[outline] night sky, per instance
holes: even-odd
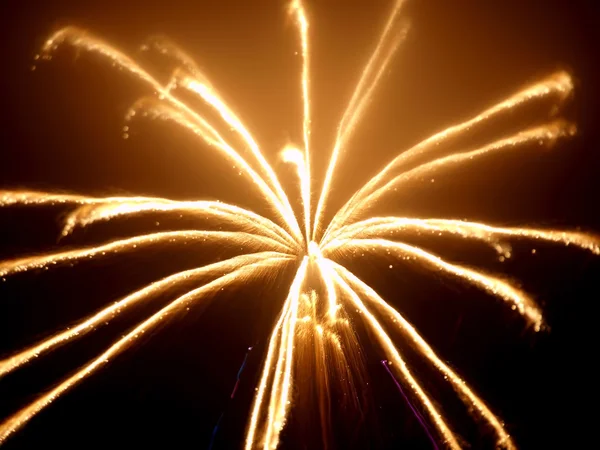
[[[165,35],[189,52],[256,137],[295,201],[294,173],[276,157],[287,143],[301,144],[300,60],[296,33],[283,2],[235,0],[212,2],[70,1],[40,2],[4,0],[0,9],[0,152],[0,189],[63,191],[92,195],[138,195],[188,199],[221,199],[267,214],[263,204],[227,165],[177,126],[140,120],[132,123],[129,139],[122,139],[123,115],[131,104],[149,91],[98,57],[64,48],[32,72],[33,57],[51,32],[65,25],[79,25],[143,61],[164,81],[171,69],[139,52],[140,45],[151,35]],[[449,125],[467,119],[524,87],[562,68],[572,75],[576,89],[560,115],[578,124],[578,135],[549,149],[532,146],[484,158],[437,175],[434,182],[417,183],[382,202],[379,212],[414,217],[460,218],[507,226],[526,225],[600,232],[598,205],[600,154],[600,17],[595,0],[532,0],[482,1],[410,0],[403,17],[411,22],[410,32],[387,72],[341,161],[327,217],[394,155]],[[520,448],[584,448],[598,441],[591,423],[597,387],[591,360],[596,355],[593,312],[600,297],[600,258],[573,248],[525,241],[513,241],[513,258],[501,263],[491,250],[456,239],[412,239],[454,262],[475,266],[515,280],[541,304],[551,330],[536,334],[505,304],[449,277],[438,276],[416,266],[375,257],[347,261],[349,266],[397,308],[503,420]],[[4,449],[71,448],[208,448],[216,420],[223,414],[214,449],[240,448],[267,341],[293,273],[289,270],[276,279],[229,290],[171,320],[37,416],[5,445]],[[160,277],[232,254],[223,245],[163,247],[11,277],[0,283],[0,356],[4,357]],[[311,25],[314,177],[322,180],[337,124],[393,3],[325,0],[306,3]],[[384,355],[359,326],[367,376],[362,412],[337,410],[332,421],[333,449],[433,448],[380,362]],[[94,227],[59,242],[60,220],[68,210],[56,207],[17,207],[0,210],[0,257],[5,258],[93,243],[144,232],[188,228],[194,222],[162,215],[150,215]],[[0,418],[7,417],[97,354],[172,297],[164,297],[133,309],[108,325],[0,380]],[[442,378],[413,356],[409,360],[456,430],[473,449],[494,447],[491,432],[470,419]],[[461,144],[467,146],[495,139],[548,120],[548,104],[521,109]],[[293,409],[281,448],[300,449],[322,448],[315,411]],[[235,399],[228,400],[241,362],[252,345]]]

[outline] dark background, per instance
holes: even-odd
[[[175,126],[134,121],[128,141],[121,138],[124,111],[146,90],[99,58],[65,49],[32,71],[33,57],[51,31],[68,24],[80,25],[133,55],[148,35],[164,34],[188,50],[244,120],[279,172],[292,181],[294,175],[277,160],[277,152],[289,142],[302,142],[296,32],[288,20],[283,3],[236,1],[208,2],[50,2],[46,3],[3,1],[0,16],[1,72],[0,187],[68,191],[97,195],[133,194],[162,196],[179,199],[218,198],[261,210],[261,202],[217,159]],[[465,218],[503,225],[532,225],[600,232],[597,196],[599,189],[599,19],[594,1],[426,1],[409,1],[404,15],[413,24],[341,162],[330,212],[396,153],[435,132],[470,116],[558,69],[566,69],[575,79],[575,93],[561,114],[578,124],[578,135],[547,150],[529,146],[466,165],[383,201],[385,211],[408,216]],[[542,304],[551,331],[535,334],[508,308],[477,290],[412,266],[373,258],[347,263],[406,316],[503,419],[520,448],[576,448],[596,442],[592,421],[596,383],[592,366],[600,258],[575,249],[536,243],[514,242],[513,257],[502,264],[491,252],[460,241],[421,241],[453,261],[476,265],[515,279]],[[285,294],[287,271],[280,280],[253,284],[221,294],[216,301],[178,317],[45,410],[6,443],[6,449],[126,447],[207,448],[215,422],[225,412],[214,448],[239,448],[270,327]],[[0,284],[0,354],[6,355],[158,277],[226,255],[228,248],[193,247],[159,249],[13,277]],[[340,1],[309,2],[312,48],[313,145],[317,179],[323,173],[336,125],[392,3]],[[364,392],[370,399],[359,424],[338,411],[332,429],[339,448],[430,448],[429,442],[379,362],[382,353],[370,346],[368,334],[361,333],[369,379]],[[162,228],[184,227],[189,223],[155,216],[98,227],[58,243],[60,217],[66,210],[58,208],[9,208],[0,212],[0,255],[9,257]],[[138,308],[82,340],[4,378],[0,383],[0,415],[6,417],[90,358],[167,299],[159,299],[150,306]],[[415,361],[415,370],[446,411],[453,428],[476,448],[491,447],[490,433],[469,419],[442,382]],[[293,411],[281,448],[319,448],[319,433],[299,433],[295,415],[312,417],[312,411]],[[503,134],[546,120],[548,107],[513,114]],[[253,344],[235,400],[228,401],[241,360]],[[503,136],[502,126],[488,128],[491,137]]]

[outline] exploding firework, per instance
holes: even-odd
[[[460,449],[459,439],[388,334],[399,331],[430,365],[440,372],[476,419],[492,427],[498,447],[515,448],[514,442],[490,407],[438,356],[406,318],[384,300],[378,293],[341,263],[366,252],[414,261],[457,280],[476,286],[507,305],[537,332],[544,328],[543,312],[525,292],[500,277],[451,262],[425,249],[402,241],[411,235],[450,236],[485,243],[506,258],[510,239],[532,239],[570,245],[600,255],[600,240],[581,232],[503,227],[454,219],[403,217],[368,217],[368,210],[382,198],[423,177],[494,153],[509,152],[525,144],[545,147],[576,132],[573,125],[561,119],[533,127],[476,148],[456,151],[446,146],[451,140],[538,99],[549,99],[557,110],[568,96],[573,86],[568,74],[560,71],[524,88],[472,118],[439,132],[397,156],[353,195],[328,223],[324,223],[324,214],[340,158],[373,93],[409,27],[399,22],[403,2],[397,0],[339,122],[332,153],[318,197],[313,195],[314,181],[311,177],[311,125],[309,24],[303,3],[294,0],[288,9],[297,27],[302,59],[301,83],[303,148],[285,148],[281,157],[296,169],[301,196],[301,217],[297,216],[276,174],[248,129],[189,56],[168,40],[154,39],[142,47],[169,56],[179,64],[167,83],[161,83],[133,59],[102,40],[76,27],[63,28],[48,38],[36,59],[49,60],[61,44],[102,57],[148,86],[155,95],[137,101],[125,115],[129,123],[139,114],[181,126],[231,163],[270,208],[271,218],[238,206],[215,201],[183,201],[145,197],[95,197],[28,191],[0,191],[0,206],[23,205],[64,205],[70,208],[61,235],[102,222],[153,212],[187,215],[230,226],[234,231],[199,229],[151,233],[112,241],[104,244],[0,262],[0,277],[127,251],[135,248],[179,242],[210,241],[244,248],[244,254],[203,266],[172,274],[130,294],[67,328],[0,361],[1,377],[108,322],[127,309],[173,287],[196,283],[195,287],[144,320],[96,357],[0,424],[0,444],[30,421],[35,415],[133,345],[139,337],[179,311],[230,285],[242,285],[245,281],[280,274],[292,265],[296,271],[270,336],[246,431],[245,448],[276,449],[293,403],[292,393],[301,388],[307,368],[321,375],[315,379],[322,415],[326,416],[331,383],[343,379],[346,389],[355,393],[360,364],[354,320],[361,320],[386,356],[385,366],[405,395],[418,405],[417,415],[444,447]],[[213,111],[209,118],[192,107],[191,97]]]

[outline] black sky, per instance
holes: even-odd
[[[134,124],[128,140],[121,139],[124,111],[146,91],[96,57],[64,49],[54,60],[31,69],[34,55],[51,32],[69,23],[83,27],[134,55],[147,36],[164,34],[188,50],[257,137],[277,170],[292,180],[293,174],[276,160],[277,152],[289,142],[302,142],[296,33],[286,17],[285,4],[273,1],[167,2],[35,2],[4,0],[0,9],[0,151],[0,189],[58,190],[97,195],[132,194],[182,199],[217,198],[264,211],[259,200],[221,163],[175,127],[145,123]],[[597,194],[600,190],[599,166],[600,68],[600,9],[593,0],[542,0],[476,1],[412,0],[404,13],[412,27],[348,148],[332,196],[331,212],[397,152],[507,97],[521,87],[563,68],[573,76],[576,91],[561,114],[578,125],[578,135],[546,151],[531,147],[467,165],[385,201],[384,211],[410,216],[465,218],[503,225],[532,225],[600,232]],[[512,259],[502,264],[490,253],[461,241],[424,242],[453,261],[480,266],[516,280],[543,305],[551,331],[535,334],[505,306],[473,289],[415,268],[374,258],[348,263],[411,321],[503,419],[520,448],[578,448],[596,441],[590,415],[597,387],[592,366],[595,350],[593,310],[599,297],[600,258],[571,248],[515,242]],[[225,412],[215,448],[239,448],[270,327],[282,301],[289,276],[268,285],[251,285],[215,298],[208,306],[180,316],[47,409],[6,443],[6,448],[207,448],[215,422]],[[209,247],[162,249],[11,278],[0,284],[0,355],[4,356],[156,278],[225,255],[225,248]],[[311,23],[313,123],[316,176],[322,175],[337,123],[392,2],[325,1],[306,2]],[[381,354],[363,332],[370,401],[362,422],[338,414],[333,422],[337,448],[431,448],[427,438],[380,364]],[[181,222],[153,216],[79,233],[63,244],[57,241],[61,208],[14,208],[0,211],[0,256],[9,257],[76,244],[87,244],[158,227],[182,227]],[[0,380],[0,417],[6,417],[90,358],[161,303],[141,307],[94,334]],[[456,429],[476,448],[490,448],[490,435],[463,414],[439,379],[417,364],[427,389],[436,394]],[[284,435],[283,448],[318,448],[318,438],[293,427]],[[547,119],[547,110],[535,108],[511,117],[518,130]],[[248,346],[253,346],[235,400],[227,401]],[[490,127],[495,138],[506,130]]]

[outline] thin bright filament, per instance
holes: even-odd
[[[232,283],[246,281],[251,277],[277,264],[281,263],[282,259],[271,259],[238,269],[184,295],[178,298],[138,325],[131,331],[112,345],[98,357],[67,378],[50,391],[42,395],[36,400],[10,417],[0,425],[0,444],[5,441],[8,437],[23,426],[42,410],[104,365],[110,360],[130,347],[142,335],[178,311],[194,302],[197,298],[205,294],[218,292],[224,287]]]
[[[254,449],[257,431],[259,427],[263,429],[264,449],[271,449],[276,448],[279,441],[279,434],[283,428],[289,407],[289,393],[292,383],[292,365],[294,349],[294,343],[298,305],[299,300],[308,265],[308,259],[305,257],[299,267],[293,281],[281,315],[271,337],[266,361],[264,366],[258,391],[255,398],[251,420],[247,432],[245,449]],[[269,406],[266,412],[266,422],[262,427],[259,423],[265,407],[263,400],[268,381],[272,372],[273,378]],[[274,365],[273,358],[278,345],[279,355]]]
[[[187,79],[185,85],[188,89],[197,94],[210,105],[215,108],[226,123],[245,140],[254,156],[258,161],[262,170],[265,172],[281,203],[281,207],[286,211],[286,215],[293,216],[293,212],[287,196],[284,191],[275,173],[270,165],[269,165],[256,142],[237,116],[233,112],[210,86],[197,80],[191,80]]]
[[[311,126],[309,87],[309,65],[308,22],[304,6],[300,0],[293,0],[290,6],[292,12],[296,15],[301,44],[302,60],[302,72],[301,76],[303,112],[303,124],[304,156],[306,171],[308,178],[307,186],[303,195],[305,226],[305,238],[307,243],[311,240],[310,227],[311,219],[310,215],[311,209],[311,182],[310,178],[311,172],[310,142]]]
[[[491,153],[512,150],[521,145],[532,143],[539,145],[548,145],[562,137],[571,136],[576,132],[573,125],[563,121],[557,121],[550,124],[532,128],[518,133],[510,137],[498,140],[474,150],[451,154],[420,165],[395,177],[382,186],[360,199],[354,198],[341,215],[333,219],[330,225],[328,234],[334,232],[340,225],[346,223],[366,209],[373,206],[379,198],[388,193],[395,192],[402,184],[421,179],[438,170],[447,169],[453,166],[461,164]]]
[[[391,33],[394,23],[404,1],[397,0],[381,35],[376,47],[363,71],[349,103],[343,115],[339,125],[334,146],[321,191],[317,206],[313,228],[313,240],[320,239],[318,235],[323,214],[331,187],[332,180],[343,146],[349,138],[373,93],[373,92],[402,39],[406,36],[407,30],[406,26],[390,45]],[[380,62],[381,54],[387,46],[388,50]]]
[[[85,259],[92,259],[96,257],[109,255],[151,244],[175,243],[201,241],[222,241],[228,244],[248,245],[258,247],[265,247],[270,250],[286,253],[287,247],[269,238],[242,232],[183,230],[184,231],[160,232],[124,239],[116,240],[107,244],[87,248],[63,251],[55,253],[21,258],[0,262],[0,277],[3,277],[27,271]]]
[[[298,243],[282,228],[270,220],[251,211],[233,205],[215,201],[175,201],[164,199],[147,199],[149,200],[129,203],[125,201],[119,203],[101,202],[81,206],[67,216],[62,232],[62,236],[67,236],[77,227],[86,227],[102,221],[109,221],[118,217],[130,216],[150,212],[172,212],[201,217],[215,219],[238,226],[247,232],[259,234],[269,237],[287,246],[292,251],[299,251]]]
[[[528,295],[499,278],[479,272],[473,269],[449,263],[441,258],[418,247],[383,239],[357,239],[337,242],[331,248],[338,247],[344,253],[352,252],[352,248],[373,251],[380,249],[388,250],[403,258],[424,262],[436,269],[453,275],[470,283],[501,299],[510,305],[515,310],[533,324],[536,331],[540,330],[543,324],[543,319],[540,309]]]
[[[344,213],[351,204],[358,202],[381,185],[393,170],[397,170],[419,156],[425,156],[438,150],[441,144],[453,137],[472,130],[478,126],[531,101],[553,95],[559,95],[558,104],[562,103],[572,91],[573,85],[571,77],[565,71],[559,71],[544,79],[519,91],[507,99],[487,109],[476,116],[462,123],[448,127],[421,142],[415,146],[401,153],[395,158],[382,170],[365,184],[340,211],[343,218],[348,216]],[[336,222],[335,217],[330,226],[334,226]]]
[[[134,61],[118,50],[99,39],[91,36],[81,29],[74,27],[65,27],[57,32],[48,39],[42,50],[45,58],[49,59],[52,51],[65,41],[69,42],[73,47],[97,53],[106,57],[115,65],[126,70],[141,80],[149,84],[161,98],[165,99],[179,111],[181,118],[186,117],[186,121],[197,124],[192,127],[197,134],[208,142],[213,144],[237,161],[244,161],[240,165],[245,169],[250,166],[236,151],[226,145],[224,141],[217,138],[218,134],[200,115],[172,95],[170,89],[166,89]],[[298,224],[293,215],[291,208],[286,208],[280,198],[274,199],[275,194],[268,186],[266,190],[260,188],[276,210],[286,219],[286,223],[294,233],[299,233]],[[257,183],[256,177],[260,177],[253,171],[247,174]],[[136,114],[133,110],[128,113],[128,119]],[[262,183],[258,183],[261,187],[266,183],[261,179]]]
[[[344,308],[355,310],[376,338],[396,374],[426,412],[446,447],[460,449],[456,436],[404,360],[372,310],[384,318],[393,331],[400,331],[429,362],[443,374],[466,405],[496,431],[497,445],[512,450],[515,446],[502,424],[479,397],[433,351],[411,324],[364,282],[332,259],[352,257],[369,251],[415,261],[440,273],[451,275],[500,298],[539,330],[543,323],[541,312],[532,299],[505,280],[447,261],[419,247],[395,241],[410,233],[457,237],[490,245],[505,258],[510,256],[509,238],[524,238],[576,246],[600,255],[600,239],[584,233],[526,228],[505,228],[474,222],[430,218],[376,217],[355,221],[385,195],[420,180],[438,170],[449,169],[476,158],[530,143],[548,144],[574,133],[574,126],[559,121],[526,130],[474,149],[456,151],[444,144],[527,103],[551,96],[555,112],[573,89],[572,79],[562,71],[522,90],[467,121],[445,129],[397,156],[349,199],[328,224],[322,223],[343,153],[408,30],[408,25],[396,27],[403,0],[396,1],[339,122],[314,215],[312,209],[311,129],[309,23],[302,0],[292,0],[289,9],[297,27],[302,54],[301,83],[303,150],[285,148],[282,158],[296,166],[304,220],[296,216],[282,185],[254,137],[188,54],[166,39],[154,38],[142,47],[173,59],[178,65],[165,85],[121,51],[75,27],[62,28],[48,39],[36,59],[49,59],[61,43],[68,42],[72,47],[99,55],[152,89],[154,96],[142,98],[129,109],[125,118],[128,122],[138,115],[172,122],[184,128],[225,159],[274,214],[273,220],[237,206],[213,201],[182,201],[145,197],[115,197],[97,198],[68,194],[27,191],[0,191],[0,207],[19,205],[57,205],[68,210],[62,236],[97,223],[149,213],[179,214],[237,231],[183,230],[151,233],[92,246],[0,262],[0,278],[27,271],[98,258],[151,245],[196,242],[220,243],[245,254],[170,275],[132,292],[111,305],[1,361],[0,377],[111,320],[128,308],[191,282],[194,288],[143,321],[96,358],[0,424],[0,445],[40,411],[135,343],[139,336],[207,294],[217,294],[228,286],[280,273],[283,264],[293,260],[297,270],[271,334],[246,433],[245,450],[274,450],[279,444],[294,398],[302,395],[304,368],[318,371],[314,380],[325,446],[331,411],[330,379],[341,379],[349,388],[351,402],[357,399],[352,373],[361,369],[356,336]],[[314,273],[325,288],[323,295],[303,290]],[[211,115],[204,116],[181,98],[203,102]]]
[[[430,399],[410,371],[405,362],[394,345],[391,339],[357,294],[332,267],[332,272],[335,282],[343,291],[364,319],[374,333],[389,358],[393,363],[392,367],[419,400],[424,407],[443,440],[451,449],[456,450],[461,449],[454,434],[447,425],[442,416],[435,407]]]
[[[286,208],[260,175],[246,162],[246,160],[221,137],[214,128],[210,127],[206,122],[200,123],[192,118],[185,112],[183,112],[167,104],[158,102],[154,100],[150,101],[144,100],[132,108],[132,111],[142,108],[155,119],[171,121],[185,128],[201,139],[208,143],[212,147],[221,150],[222,154],[236,165],[234,167],[240,167],[243,171],[251,180],[253,185],[257,187],[266,200],[271,204],[276,214],[283,219],[284,223],[286,224],[297,239],[302,240],[302,234],[299,228],[298,223],[291,209]]]
[[[186,270],[166,277],[138,290],[74,325],[12,356],[0,361],[0,377],[37,358],[63,344],[75,339],[80,338],[89,332],[94,330],[98,325],[105,324],[128,308],[139,302],[146,301],[149,297],[159,295],[178,284],[192,282],[203,277],[230,271],[267,259],[286,256],[276,252],[260,252],[255,254],[242,255],[195,269]]]
[[[381,311],[389,315],[390,321],[411,340],[419,352],[427,358],[446,378],[464,402],[492,426],[497,436],[497,444],[499,448],[515,449],[514,443],[503,427],[501,422],[489,409],[485,404],[450,367],[443,362],[406,319],[379,296],[372,288],[351,272],[342,266],[332,262],[336,270],[350,285],[356,292],[358,291]]]
[[[321,245],[325,251],[332,240],[380,238],[389,235],[395,236],[413,232],[444,236],[452,235],[467,239],[483,241],[504,256],[510,255],[510,247],[501,241],[500,238],[523,238],[575,246],[600,256],[600,239],[590,234],[579,232],[513,227],[502,227],[492,226],[482,223],[448,219],[423,219],[399,217],[375,217],[344,226]]]

